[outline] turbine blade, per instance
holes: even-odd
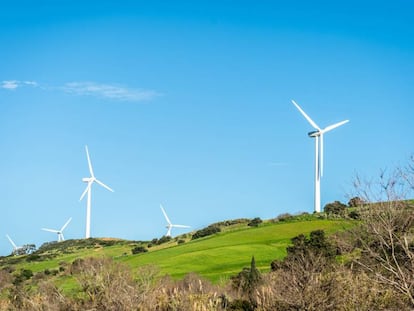
[[[100,181],[96,179],[95,178],[95,182],[96,182],[103,187],[112,192],[114,192],[113,188],[112,190],[111,188]]]
[[[59,230],[50,229],[46,228],[41,228],[41,230],[55,233],[59,233]]]
[[[168,224],[171,225],[171,222],[168,217],[164,209],[160,203],[160,207]],[[168,232],[172,231],[171,230],[171,229],[170,227]]]
[[[321,130],[317,124],[307,115],[297,103],[293,100],[292,101],[292,102],[301,113],[311,125],[311,126],[320,131],[321,131]]]
[[[173,224],[172,227],[179,228],[192,228],[190,226],[182,225],[177,225]]]
[[[12,245],[14,249],[17,249],[17,247],[15,243],[13,241],[7,233],[6,236],[7,237],[9,241]]]
[[[171,231],[172,227],[169,227],[167,232],[166,235],[167,236],[171,236]]]
[[[64,224],[60,230],[60,232],[64,232],[63,231],[70,222],[72,219],[72,218],[71,216],[65,224]]]
[[[92,182],[90,181],[82,194],[79,200],[80,202],[89,190],[91,188]]]
[[[349,120],[346,120],[339,122],[335,124],[328,126],[321,131],[322,133],[326,133],[327,132],[344,124],[348,122],[349,122]]]
[[[87,157],[89,169],[91,176],[92,177],[94,177],[93,169],[92,166],[88,150],[88,148],[89,147],[85,146]]]
[[[64,241],[65,240],[64,237],[63,233],[60,233],[60,241]]]

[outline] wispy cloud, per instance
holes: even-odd
[[[155,97],[161,95],[156,92],[151,90],[133,89],[128,88],[120,86],[107,84],[101,84],[93,82],[73,82],[67,83],[61,89],[67,93],[84,96],[92,96],[116,100],[127,101],[144,101],[153,99]]]
[[[11,90],[13,90],[19,87],[20,82],[15,80],[8,80],[6,81],[2,81],[1,84],[1,88]]]
[[[27,81],[9,80],[5,80],[0,82],[0,88],[11,90],[14,90],[20,87],[24,86],[28,86],[37,87],[38,85],[36,82],[32,81]]]
[[[113,84],[104,84],[93,82],[74,82],[66,83],[63,85],[54,87],[46,85],[42,85],[35,81],[4,80],[0,82],[0,89],[15,90],[25,86],[39,88],[45,91],[62,91],[66,93],[81,96],[92,96],[110,100],[139,102],[140,101],[149,101],[162,94],[152,90],[148,90],[129,88]]]

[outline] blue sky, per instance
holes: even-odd
[[[17,244],[34,243],[38,246],[57,237],[39,228],[60,228],[70,216],[74,218],[65,231],[66,239],[84,237],[86,202],[78,200],[86,185],[80,179],[89,176],[84,145],[88,145],[95,174],[102,181],[114,189],[114,194],[94,184],[92,195],[92,236],[145,240],[160,237],[166,232],[164,219],[158,205],[162,203],[173,222],[201,228],[213,222],[243,217],[273,218],[282,213],[313,212],[314,142],[306,136],[311,127],[291,103],[292,98],[322,127],[348,118],[351,122],[325,135],[325,168],[322,183],[322,205],[337,200],[347,202],[355,175],[377,176],[380,170],[403,164],[413,152],[414,48],[413,2],[409,1],[218,1],[207,1],[87,1],[24,1],[3,3],[0,13],[0,159],[0,205],[3,213],[0,234],[9,234]],[[10,254],[11,248],[5,237],[0,244],[0,255]],[[186,231],[174,230],[175,235]]]

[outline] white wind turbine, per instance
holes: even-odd
[[[166,232],[165,236],[171,237],[171,232],[172,228],[191,228],[190,226],[182,225],[172,224],[167,215],[164,209],[160,203],[160,207],[168,224],[167,224],[166,228],[168,229],[167,234]]]
[[[112,192],[115,192],[112,189],[97,179],[94,174],[87,146],[85,146],[87,157],[90,175],[92,175],[90,177],[86,177],[81,180],[86,183],[87,183],[87,186],[80,198],[80,202],[87,193],[87,204],[86,223],[86,229],[85,238],[90,238],[90,227],[91,205],[91,188],[93,183],[95,182],[108,190]]]
[[[66,223],[62,226],[60,230],[59,230],[44,228],[40,229],[42,230],[54,233],[57,233],[57,241],[59,242],[64,241],[64,237],[63,233],[64,229],[65,229],[72,219],[73,218],[69,218]]]
[[[323,174],[323,135],[327,132],[332,130],[350,121],[349,120],[345,120],[326,127],[322,129],[308,116],[293,99],[292,102],[300,112],[306,119],[315,130],[316,131],[309,132],[308,136],[315,139],[315,182],[314,205],[314,212],[321,212],[320,187],[320,179]]]
[[[11,244],[13,248],[12,254],[14,255],[18,255],[21,251],[22,249],[23,251],[23,247],[21,246],[17,246],[14,242],[7,233],[6,236],[7,238]]]

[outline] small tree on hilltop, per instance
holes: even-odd
[[[345,214],[347,206],[339,201],[334,201],[334,202],[326,204],[324,208],[325,213],[333,215],[337,215],[343,217],[345,216]]]
[[[248,226],[257,227],[258,227],[259,224],[263,222],[261,219],[262,218],[257,217],[255,218],[253,218],[248,224]]]
[[[351,207],[359,207],[367,203],[362,199],[359,197],[357,196],[352,198],[348,201],[348,206]]]

